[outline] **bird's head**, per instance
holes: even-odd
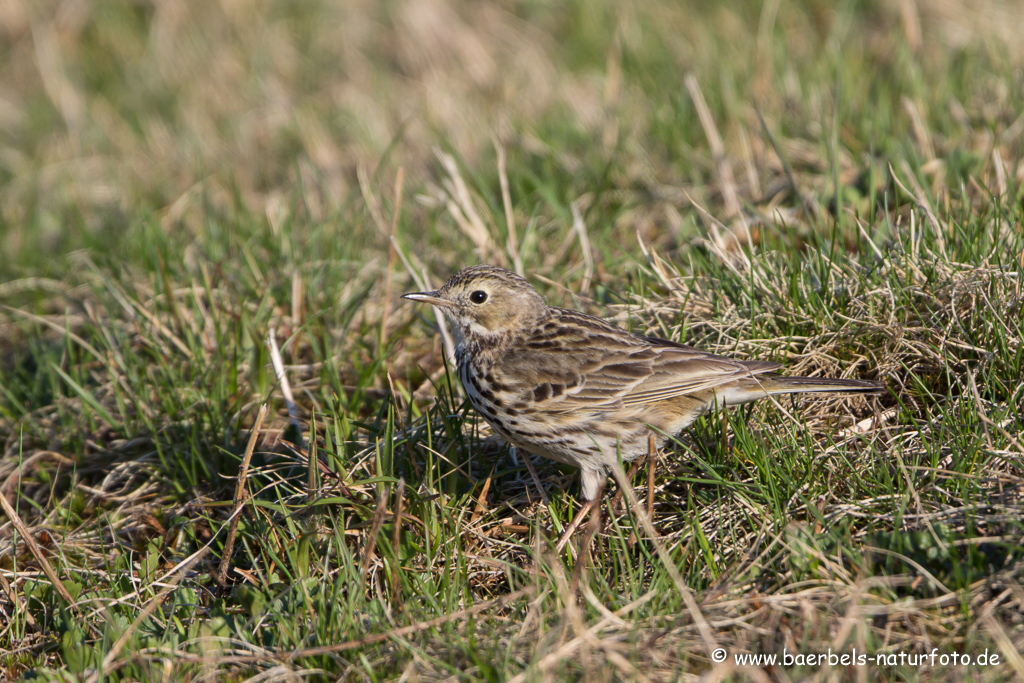
[[[428,303],[441,309],[461,339],[472,338],[484,339],[511,335],[527,326],[533,325],[547,313],[547,306],[535,289],[523,278],[512,272],[499,267],[484,265],[479,265],[466,268],[451,276],[441,288],[435,291],[404,294],[403,298]]]

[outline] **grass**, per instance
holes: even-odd
[[[219,678],[384,680],[715,679],[1012,680],[1024,677],[1024,487],[1022,92],[1021,10],[1012,3],[682,3],[398,3],[130,4],[102,0],[88,5],[15,5],[0,14],[0,490],[12,510],[0,515],[0,677],[90,681]],[[782,362],[790,373],[881,379],[889,389],[882,397],[790,399],[703,417],[658,462],[652,537],[630,504],[614,505],[611,482],[590,563],[552,547],[577,508],[575,471],[550,462],[513,455],[463,402],[432,316],[397,299],[476,261],[520,268],[553,304],[580,308],[634,329],[733,355]],[[274,331],[298,414],[291,420],[265,339]],[[871,655],[863,666],[808,662],[807,656],[827,652]],[[969,654],[973,663],[908,662],[907,657]],[[256,426],[240,510],[233,495]],[[640,470],[627,493],[646,497],[646,472]],[[779,663],[737,661],[746,653],[779,656]]]

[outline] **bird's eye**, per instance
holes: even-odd
[[[476,290],[470,294],[470,301],[476,304],[482,304],[487,300],[488,296],[486,292],[481,290]]]

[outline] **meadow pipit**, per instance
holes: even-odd
[[[437,291],[405,294],[404,298],[440,307],[452,327],[459,378],[472,405],[499,435],[517,448],[580,468],[583,498],[594,502],[608,467],[620,455],[627,462],[646,454],[651,434],[658,447],[715,406],[731,406],[778,394],[805,392],[877,393],[884,385],[871,381],[783,376],[772,372],[782,366],[774,362],[736,360],[659,338],[640,336],[578,311],[550,307],[524,278],[499,267],[480,265],[459,270]]]

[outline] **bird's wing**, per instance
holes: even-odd
[[[709,389],[743,378],[777,369],[779,365],[775,363],[751,361],[739,361],[693,349],[681,349],[669,347],[653,347],[659,354],[653,365],[651,374],[637,387],[623,396],[622,404],[626,406],[646,404],[671,399],[682,395],[691,394]]]
[[[764,362],[744,362],[704,352],[698,349],[661,339],[637,336],[600,320],[572,311],[558,310],[559,316],[517,347],[516,353],[501,361],[510,368],[504,375],[521,378],[520,394],[537,409],[549,411],[602,410],[653,403],[708,389],[745,377],[777,369],[779,364]]]

